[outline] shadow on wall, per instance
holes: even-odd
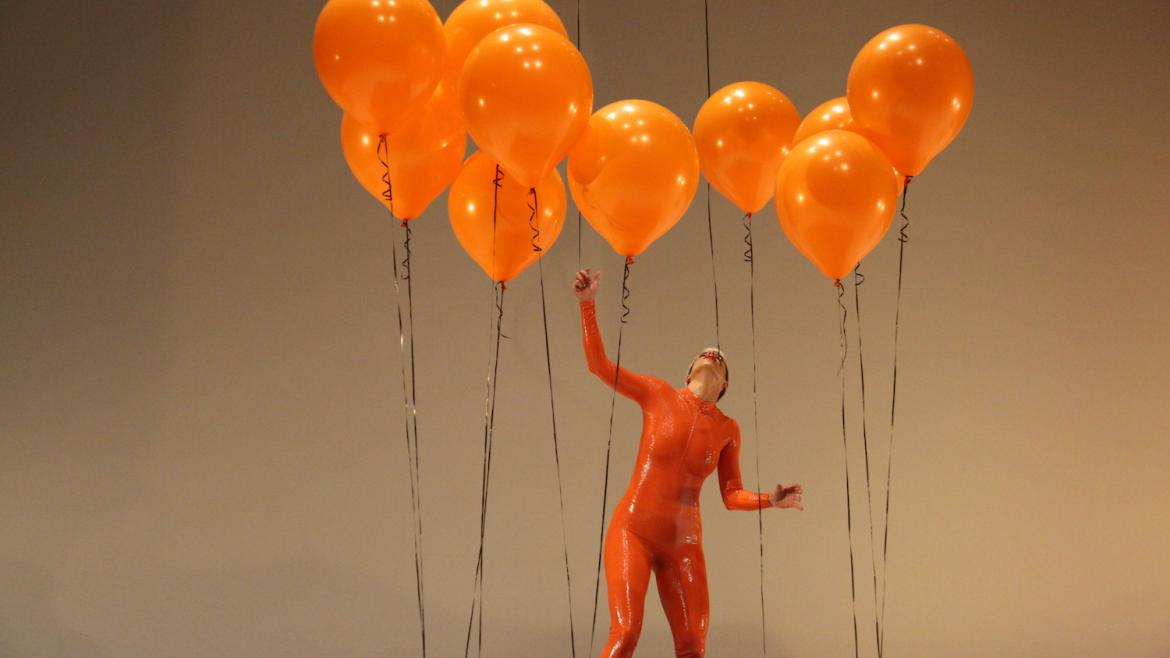
[[[6,118],[0,134],[0,151],[4,151],[4,191],[0,196],[0,307],[17,311],[0,314],[0,332],[6,345],[0,352],[0,408],[5,410],[0,453],[5,472],[0,489],[0,655],[8,658],[108,656],[97,637],[75,627],[85,594],[73,590],[79,567],[68,558],[85,552],[87,540],[118,526],[150,490],[142,474],[159,434],[158,410],[166,361],[166,327],[158,319],[170,300],[169,254],[174,232],[172,188],[178,175],[174,121],[180,106],[183,59],[190,30],[191,3],[156,3],[136,0],[122,3],[5,3],[0,13],[0,49],[5,55],[0,74],[0,110]]]

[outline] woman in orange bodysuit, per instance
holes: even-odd
[[[704,657],[709,614],[705,562],[701,544],[699,494],[703,481],[718,467],[721,494],[727,509],[751,511],[772,507],[802,509],[802,486],[778,486],[771,494],[751,492],[743,489],[739,466],[740,435],[737,423],[723,414],[715,405],[727,388],[727,368],[719,349],[704,350],[691,364],[684,388],[675,389],[661,379],[620,370],[607,358],[596,320],[594,299],[600,275],[587,268],[577,273],[575,288],[580,303],[584,348],[590,371],[608,385],[638,403],[643,411],[643,426],[634,472],[626,492],[618,503],[605,538],[604,557],[611,623],[608,641],[599,655],[603,658],[632,657],[642,626],[644,602],[651,571],[655,574],[660,598],[671,628],[677,657]]]

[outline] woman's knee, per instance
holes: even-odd
[[[633,656],[641,632],[641,623],[636,624],[616,624],[611,626],[606,651],[602,653],[603,658],[628,658]]]
[[[685,633],[674,638],[676,658],[703,658],[705,655],[705,637],[698,633]]]

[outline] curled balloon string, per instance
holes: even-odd
[[[913,177],[906,175],[902,198],[902,202],[899,213],[903,223],[899,230],[898,241],[903,244],[909,241],[909,237],[906,231],[909,228],[910,220],[905,211],[908,195],[909,187]]]
[[[877,574],[872,507],[871,474],[868,443],[867,426],[866,392],[862,332],[862,323],[860,309],[860,287],[865,281],[865,276],[860,271],[861,262],[853,270],[854,279],[855,313],[857,328],[857,333],[860,386],[861,420],[865,461],[866,508],[868,516],[870,540],[871,571],[873,579],[873,586],[875,610],[878,611],[878,591]],[[878,648],[878,657],[882,657],[882,651],[880,639],[881,633],[878,617],[875,612],[874,624],[875,636],[875,643]]]
[[[907,231],[911,221],[905,211],[912,177],[907,175],[905,182],[900,213],[903,222],[899,232],[899,251],[893,353],[892,391],[891,395],[889,444],[887,464],[885,505],[884,512],[884,527],[882,549],[883,574],[887,573],[890,506],[893,446],[894,446],[898,371],[898,353],[905,245],[910,240]],[[886,580],[883,576],[881,595],[880,617],[882,630],[879,642],[879,650],[884,650],[886,595]]]
[[[630,272],[630,267],[634,262],[632,257],[628,257],[625,261],[623,275],[621,305],[622,303],[622,311],[620,319],[620,324],[626,324],[631,310],[628,304],[631,293],[628,283]]]
[[[492,182],[493,188],[492,234],[492,270],[494,270],[496,250],[496,231],[498,223],[498,197],[505,175],[501,166],[497,163],[495,166],[495,170]],[[499,313],[502,315],[502,294],[507,288],[505,281],[499,281],[492,284],[499,289],[501,296],[497,304]],[[510,336],[503,334],[501,329],[500,337],[505,340],[511,340]]]
[[[537,192],[535,188],[529,188],[530,203],[527,205],[531,212],[529,219],[529,227],[532,232],[531,243],[533,252],[540,253],[543,249],[538,243],[540,232],[537,219],[539,206],[538,201]]]
[[[847,310],[843,302],[844,288],[838,278],[836,284],[838,305],[840,309],[840,331],[841,365],[838,371],[841,387],[841,422],[844,457],[845,483],[847,510],[847,531],[849,548],[854,644],[855,642],[855,658],[859,658],[859,640],[857,618],[857,606],[855,564],[852,536],[852,510],[847,438],[846,411],[846,380],[844,369],[847,351],[846,323],[847,317]]]
[[[409,337],[410,385],[410,416],[412,421],[415,449],[414,454],[416,479],[420,478],[421,468],[419,460],[418,419],[417,409],[416,358],[414,335],[416,330],[413,321],[413,281],[411,263],[411,246],[412,230],[408,221],[403,221],[401,225],[404,230],[404,249],[405,255],[402,262],[403,272],[402,278],[406,283],[407,315],[407,333]],[[420,493],[419,506],[418,529],[421,543],[422,529],[421,500]]]
[[[499,205],[498,198],[504,176],[501,166],[497,163],[495,166],[494,175],[492,180],[493,190],[492,225],[492,260],[491,262],[493,274],[495,268],[496,246],[496,233],[498,221],[498,209]]]
[[[380,134],[379,143],[377,149],[377,156],[379,161],[383,168],[382,180],[386,187],[381,194],[384,200],[390,208],[393,214],[393,189],[390,176],[389,157],[389,153],[387,139],[387,134]]]
[[[403,267],[403,279],[406,283],[407,295],[407,324],[409,339],[411,403],[411,415],[414,433],[416,449],[415,453],[416,471],[421,472],[418,462],[418,425],[417,402],[416,367],[413,314],[413,281],[411,265],[411,246],[412,230],[408,222],[403,221],[402,226],[404,230],[404,246],[405,256],[402,263]],[[421,534],[421,516],[420,518],[420,536]]]
[[[753,247],[751,225],[752,213],[746,213],[743,217],[743,225],[745,229],[745,235],[744,242],[746,246],[745,250],[743,253],[743,260],[749,264],[753,262]]]
[[[410,298],[411,262],[411,244],[412,230],[407,221],[402,221],[401,226],[404,230],[404,257],[401,263],[403,273],[401,278],[408,283],[408,299]]]
[[[597,619],[600,583],[607,509],[611,455],[617,391],[620,381],[623,334],[626,318],[630,312],[628,301],[630,294],[628,283],[630,267],[634,262],[633,256],[628,256],[625,261],[623,276],[621,301],[623,310],[618,327],[618,339],[615,360],[615,369],[607,440],[601,511],[595,580],[595,584],[589,650],[589,656],[593,656]]]
[[[758,376],[755,307],[754,301],[755,293],[755,284],[752,228],[751,223],[752,213],[744,214],[745,239],[746,248],[743,259],[749,264],[749,297],[750,325],[752,344],[752,390],[754,439],[756,443],[755,460],[756,490],[761,490],[760,463],[760,440],[758,416]],[[758,519],[760,568],[760,606],[762,655],[767,656],[766,637],[766,621],[764,575],[764,543],[762,510],[764,505],[762,497],[758,504]]]
[[[558,497],[560,508],[562,536],[567,592],[571,654],[575,658],[575,628],[568,547],[563,488],[559,450],[551,358],[550,336],[543,266],[543,258],[537,260],[540,283],[541,303],[549,394],[553,450],[556,470]]]
[[[425,604],[423,573],[422,525],[420,465],[418,460],[417,423],[415,427],[415,436],[412,440],[410,419],[412,415],[412,405],[409,393],[406,365],[406,327],[402,312],[400,278],[398,273],[397,244],[392,241],[392,267],[396,297],[396,310],[399,333],[400,361],[402,383],[404,414],[403,418],[409,470],[413,524],[416,589],[421,638],[422,655],[426,656],[426,643]],[[412,348],[411,353],[411,377],[413,377],[414,364]]]
[[[471,608],[465,644],[465,658],[469,656],[471,636],[478,612],[478,628],[477,655],[482,655],[482,635],[483,631],[482,590],[483,553],[486,530],[486,517],[490,477],[491,449],[494,431],[495,381],[498,368],[499,346],[502,338],[507,338],[502,334],[503,296],[507,286],[502,282],[493,282],[493,298],[495,346],[493,355],[489,352],[488,374],[486,378],[485,393],[484,449],[482,466],[480,543],[475,575]],[[496,164],[492,181],[493,189],[492,232],[492,268],[494,272],[496,230],[498,223],[498,198],[503,178],[502,168]]]
[[[484,551],[492,455],[492,447],[494,436],[494,421],[500,344],[503,313],[503,297],[506,289],[501,282],[493,286],[495,318],[495,340],[494,353],[490,354],[485,389],[485,414],[481,490],[481,509],[479,545],[471,609],[465,644],[465,658],[469,658],[472,630],[478,618],[477,656],[482,656],[483,632],[483,585]]]
[[[843,302],[844,287],[840,279],[836,279],[834,284],[837,290],[837,297],[838,305],[841,311],[840,324],[840,337],[841,357],[838,372],[839,376],[843,372],[847,355],[847,349],[846,328],[847,310]]]

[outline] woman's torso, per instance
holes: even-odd
[[[643,405],[643,427],[634,471],[626,491],[615,511],[613,524],[622,524],[656,546],[666,549],[682,544],[699,544],[701,539],[701,522],[699,510],[699,496],[702,483],[717,467],[722,450],[732,438],[730,421],[713,403],[703,402],[688,389],[675,389],[663,384],[650,395]]]

